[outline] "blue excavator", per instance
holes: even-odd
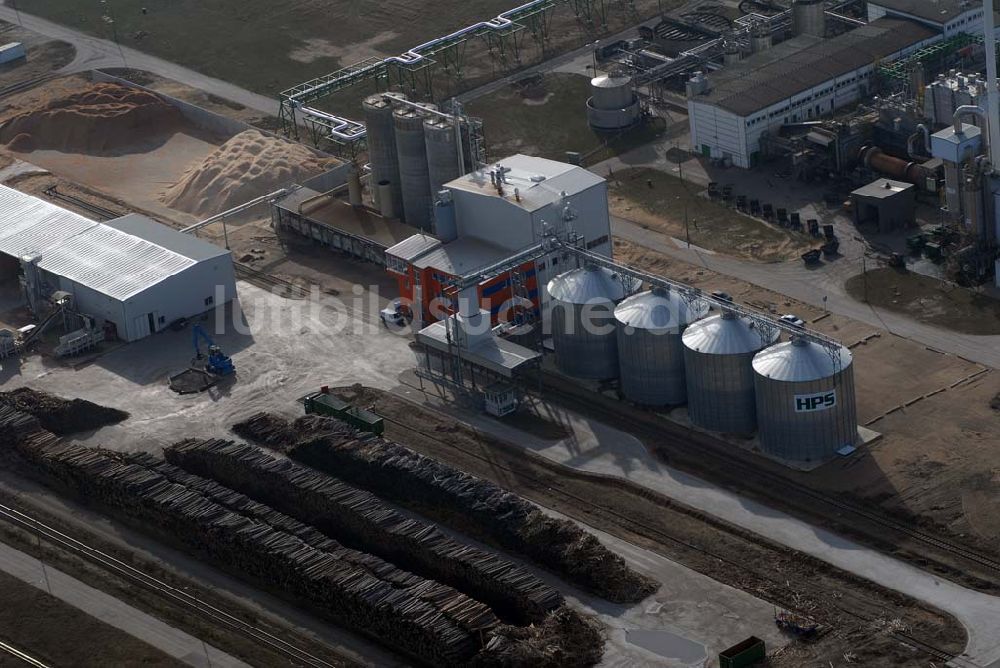
[[[192,328],[192,341],[195,353],[195,359],[194,366],[203,368],[206,372],[219,377],[229,376],[235,373],[235,366],[231,358],[223,353],[221,349],[200,325],[196,324]],[[207,354],[203,353],[200,346],[201,340],[207,345]]]

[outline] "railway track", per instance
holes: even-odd
[[[516,471],[493,458],[482,455],[451,443],[444,444],[520,480],[531,480],[537,487],[562,497],[575,507],[585,509],[589,516],[598,513],[610,518],[631,532],[657,540],[662,543],[670,543],[714,559],[736,571],[747,572],[780,586],[780,582],[748,568],[746,564],[676,537],[650,524],[624,514],[594,500],[562,489],[551,481],[527,474],[522,470]],[[611,476],[581,471],[550,462],[544,462],[557,476],[571,476],[577,479],[603,484],[626,490],[655,502],[671,501],[656,492]],[[945,662],[957,659],[958,655],[946,651],[904,632],[892,632],[892,637]],[[416,428],[411,424],[382,415],[384,420],[406,431],[440,443],[440,434],[432,434]],[[845,614],[861,622],[873,622],[875,618],[860,613],[847,607],[838,600],[831,604]],[[787,602],[770,598],[756,591],[753,595],[783,608],[788,608]],[[815,587],[812,594],[820,600],[829,598],[823,588]],[[861,608],[870,606],[850,594]],[[843,591],[840,601],[845,601]],[[447,420],[452,418],[441,413]]]
[[[277,289],[284,292],[283,296],[292,299],[307,299],[311,292],[302,286],[255,269],[240,263],[234,262],[236,273],[238,277],[261,288],[273,291]]]
[[[120,213],[97,205],[75,196],[59,192],[57,186],[53,185],[43,191],[44,195],[49,198],[67,203],[84,210],[96,216],[101,222],[121,217]]]
[[[22,663],[38,668],[50,668],[48,665],[26,653],[4,642],[0,641],[0,651],[13,657]]]
[[[1000,573],[1000,561],[978,552],[968,547],[931,534],[882,514],[813,489],[779,474],[758,468],[753,471],[753,476],[767,482],[770,489],[780,489],[786,502],[788,492],[792,491],[811,500],[820,502],[839,511],[862,518],[881,527],[890,529],[915,541],[961,558],[994,573]],[[736,471],[746,472],[747,462],[741,458],[725,454],[718,442],[704,434],[681,427],[660,423],[653,424],[640,418],[631,423],[630,432],[650,442],[661,442],[665,436],[684,439],[686,444],[694,440],[706,446],[698,449],[699,457],[713,460],[717,465],[705,461],[715,472]],[[559,399],[582,406],[586,414],[592,415],[610,424],[618,423],[623,416],[613,411],[601,403],[581,397],[576,393],[569,394],[562,392]],[[723,443],[722,447],[732,447]]]
[[[205,602],[190,594],[150,575],[116,558],[86,544],[14,508],[0,504],[0,519],[30,531],[41,538],[106,570],[129,582],[151,591],[187,610],[210,620],[220,626],[235,632],[301,665],[317,668],[335,668],[334,665],[271,633],[244,621],[224,610]]]

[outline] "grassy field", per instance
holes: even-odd
[[[274,94],[287,87],[373,55],[399,52],[434,36],[496,14],[519,3],[514,0],[437,0],[433,12],[423,3],[393,0],[363,3],[346,0],[112,0],[104,4],[97,0],[17,0],[18,9],[111,40],[116,32],[120,43],[264,94]],[[102,17],[111,15],[113,26]]]
[[[603,159],[653,139],[663,128],[662,123],[639,129],[613,142],[609,148],[603,149],[605,138],[591,130],[586,113],[586,101],[590,95],[590,86],[588,77],[565,73],[548,74],[532,85],[511,85],[470,102],[466,108],[469,114],[483,119],[485,137],[490,158],[498,158],[517,153],[523,153],[553,159],[563,160],[567,151],[578,152],[585,155],[592,154],[595,159]]]
[[[687,218],[691,244],[726,254],[766,261],[779,261],[793,258],[812,246],[810,239],[805,236],[742,214],[702,195],[704,188],[660,171],[647,168],[634,168],[614,173],[610,190],[613,214],[676,238],[685,239]]]
[[[881,268],[851,277],[845,286],[851,296],[858,300],[895,312],[903,313],[919,321],[962,333],[974,335],[1000,335],[1000,301],[964,288],[952,285],[928,276],[891,268]]]
[[[366,58],[394,54],[522,4],[521,0],[437,0],[433,4],[406,0],[373,0],[363,3],[352,0],[70,0],[16,0],[20,10],[131,47],[269,96],[293,85]],[[569,3],[559,3],[552,14],[550,54],[580,45],[591,39],[578,25]],[[481,81],[493,77],[482,39],[468,41],[466,77]],[[613,13],[607,30],[619,30],[658,13],[658,0],[637,0],[635,14]],[[525,51],[523,63],[536,62],[543,55],[533,46]],[[662,4],[669,9],[681,0],[669,0]]]

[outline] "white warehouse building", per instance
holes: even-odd
[[[938,31],[946,37],[951,37],[958,33],[963,32],[981,36],[983,32],[983,14],[982,3],[978,0],[869,0],[867,7],[867,17],[870,22],[886,16],[909,19],[923,24]]]
[[[748,168],[757,163],[761,136],[764,132],[777,132],[782,125],[816,119],[864,98],[871,91],[877,62],[898,59],[940,39],[940,33],[913,21],[885,17],[832,39],[824,39],[808,35],[797,36],[707,76],[707,84],[689,86],[688,108],[692,150],[711,158],[728,159],[735,166]]]
[[[236,298],[234,263],[230,251],[172,229],[136,213],[103,223],[96,222],[43,200],[0,185],[0,280],[13,280],[20,271],[29,300],[47,298],[57,291],[69,293],[73,299],[72,311],[94,318],[97,324],[122,341],[136,341],[162,329],[178,319],[194,317]]]

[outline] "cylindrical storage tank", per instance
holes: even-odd
[[[462,138],[462,161],[460,165],[457,144],[457,140],[454,120],[438,116],[433,116],[424,121],[426,156],[431,193],[435,195],[442,189],[443,185],[468,173],[471,150],[469,144],[468,131],[464,124],[460,131]]]
[[[794,337],[790,342],[778,344],[759,353],[753,358],[754,380],[761,451],[783,459],[801,462],[824,461],[845,446],[854,445],[857,440],[857,418],[852,355],[844,346],[831,347],[802,337]]]
[[[432,207],[433,200],[431,192],[424,129],[424,122],[427,116],[419,109],[407,106],[396,109],[393,114],[395,127],[396,144],[398,155],[400,183],[402,190],[402,218],[409,225],[429,231],[431,227]],[[425,105],[432,109],[433,105]]]
[[[614,378],[618,375],[618,362],[614,312],[615,306],[626,294],[620,276],[607,269],[593,265],[587,265],[555,277],[548,284],[547,289],[551,299],[551,326],[557,368],[563,373],[580,379],[603,380]]]
[[[825,13],[824,0],[795,0],[792,6],[792,31],[794,36],[809,35],[823,38],[825,34]]]
[[[349,203],[355,207],[359,207],[363,205],[360,174],[356,166],[352,166],[348,174],[348,181]]]
[[[620,109],[631,105],[635,96],[631,77],[625,76],[602,75],[591,79],[591,92],[594,107],[598,109]]]
[[[433,233],[442,243],[447,243],[457,238],[457,222],[454,203],[450,191],[445,190],[438,193],[434,207],[434,226]]]
[[[395,219],[398,214],[397,210],[393,207],[392,184],[384,180],[379,182],[376,187],[380,204],[380,212],[384,219]]]
[[[587,102],[588,121],[592,128],[599,131],[619,131],[633,126],[641,120],[641,106],[639,98],[635,93],[632,78],[625,76],[616,76],[602,75],[591,80],[592,95]]]
[[[617,323],[617,345],[620,375],[620,389],[626,399],[646,406],[662,406],[682,404],[686,401],[685,369],[681,338],[686,326],[708,314],[708,304],[703,301],[661,288],[633,295],[621,302],[614,312]]]
[[[394,104],[392,100],[382,95],[372,95],[364,100],[362,104],[366,128],[366,137],[371,167],[370,183],[373,190],[372,196],[380,210],[385,207],[378,192],[378,184],[384,181],[390,183],[392,200],[387,205],[394,211],[399,211],[401,203],[401,190],[393,115]]]
[[[756,430],[757,424],[752,361],[755,355],[778,340],[781,331],[776,328],[769,332],[763,331],[749,319],[739,317],[731,310],[697,322],[688,327],[682,337],[689,416],[692,422],[699,427],[717,432],[748,435]]]

